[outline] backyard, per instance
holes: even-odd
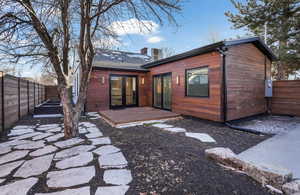
[[[0,159],[1,164],[18,160],[19,164],[8,171],[2,167],[0,191],[6,194],[26,194],[27,189],[29,195],[63,191],[63,194],[85,194],[90,190],[90,194],[109,194],[114,192],[118,194],[144,194],[150,193],[155,194],[269,194],[268,190],[244,174],[236,171],[229,170],[204,157],[204,150],[218,146],[231,148],[234,152],[239,153],[256,144],[268,138],[270,136],[259,136],[230,129],[221,124],[188,117],[178,120],[169,121],[164,123],[175,127],[182,128],[194,133],[208,133],[216,142],[205,143],[193,138],[186,137],[183,133],[174,133],[165,131],[150,124],[125,128],[113,128],[101,119],[95,119],[94,115],[81,121],[80,138],[73,138],[73,141],[65,141],[60,135],[62,120],[50,118],[34,119],[30,116],[24,118],[16,124],[19,128],[23,127],[33,128],[34,132],[28,132],[21,135],[14,135],[10,134],[9,139],[21,141],[13,146],[4,145],[7,138],[2,139],[0,146],[13,149],[5,154],[1,154]],[[28,151],[17,159],[9,160],[4,156],[16,151],[24,151]],[[29,160],[49,157],[44,164],[51,163],[43,167],[33,166],[35,162]],[[125,159],[119,156],[114,156],[111,161],[100,157],[107,154],[112,155],[117,153],[124,155]],[[123,170],[109,178],[108,173],[111,170]],[[77,145],[88,148],[76,152]],[[57,149],[48,151],[42,150],[44,146]],[[45,137],[38,140],[34,136]],[[22,159],[26,161],[21,167]],[[15,181],[22,181],[18,183],[13,186]],[[105,149],[104,145],[112,147]],[[12,131],[17,132],[18,128]],[[108,186],[118,186],[112,188]],[[25,180],[25,184],[21,184]]]

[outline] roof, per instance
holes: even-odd
[[[235,40],[226,41],[222,41],[208,45],[188,51],[183,53],[166,58],[145,64],[141,67],[144,68],[149,68],[153,67],[172,62],[190,57],[196,56],[201,54],[208,53],[214,51],[216,51],[221,48],[244,44],[251,43],[253,44],[271,60],[273,61],[277,59],[275,55],[263,41],[258,37],[250,37],[252,38],[247,38]]]
[[[93,67],[95,68],[106,69],[110,69],[140,71],[148,71],[147,69],[140,67],[144,64],[151,62],[151,57],[146,55],[143,55],[139,53],[128,52],[122,51],[103,49],[98,49],[100,48],[96,49],[96,54],[94,58]]]

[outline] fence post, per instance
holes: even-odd
[[[2,70],[1,72],[1,93],[2,91],[1,96],[2,96],[1,98],[2,110],[1,108],[2,122],[2,132],[4,131],[5,127],[5,122],[4,107],[4,74]]]
[[[19,121],[21,117],[20,116],[20,108],[21,110],[20,105],[21,107],[20,100],[20,78],[18,78],[18,117]]]

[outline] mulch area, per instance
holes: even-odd
[[[154,192],[158,194],[177,195],[185,194],[189,195],[204,194],[270,194],[267,189],[247,176],[243,174],[228,170],[205,158],[203,150],[219,146],[231,148],[234,152],[239,153],[256,144],[268,138],[267,136],[260,136],[233,130],[221,124],[187,117],[183,119],[166,122],[175,126],[184,128],[191,132],[207,133],[215,139],[218,143],[202,143],[195,139],[186,137],[181,134],[174,134],[163,131],[150,125],[139,126],[122,129],[117,129],[110,126],[102,120],[88,120],[97,125],[100,130],[107,136],[111,138],[113,145],[120,148],[126,157],[133,176],[133,180],[130,184],[130,188],[127,194],[131,195]],[[34,119],[27,117],[17,123],[18,125],[35,123],[44,124],[58,122],[62,122],[61,119]],[[82,119],[84,121],[89,119]]]

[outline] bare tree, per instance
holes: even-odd
[[[159,22],[162,24],[165,18],[174,23],[174,13],[180,10],[180,6],[181,0],[0,0],[0,51],[16,62],[21,58],[25,58],[32,63],[43,60],[44,63],[51,65],[57,77],[58,87],[63,107],[64,117],[64,129],[65,137],[73,137],[78,135],[78,123],[86,97],[86,93],[95,53],[94,46],[94,42],[98,39],[105,37],[114,37],[115,35],[109,27],[112,22],[131,18],[135,18],[141,21],[151,19]],[[72,52],[72,49],[76,49],[78,58],[78,65],[81,72],[79,95],[76,104],[72,100],[72,92],[73,70],[70,56]]]
[[[161,48],[162,54],[163,56],[161,57],[165,58],[175,55],[176,53],[175,49],[170,47],[163,47]]]

